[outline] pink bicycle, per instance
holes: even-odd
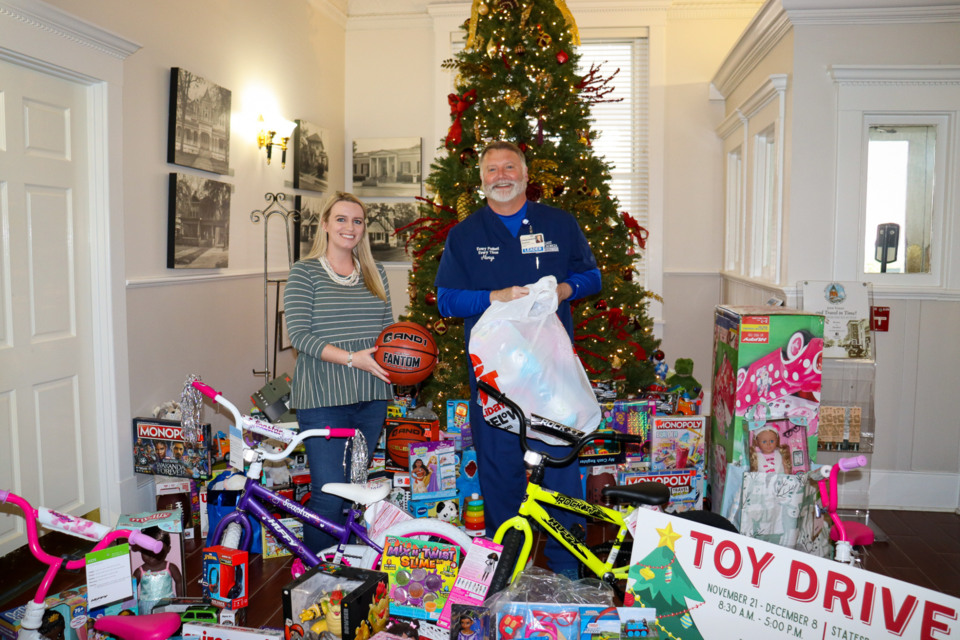
[[[119,539],[127,539],[134,545],[155,552],[161,549],[162,543],[138,531],[124,530],[112,530],[104,525],[58,512],[44,507],[34,507],[25,499],[11,492],[0,490],[0,504],[10,503],[20,508],[27,524],[27,534],[30,551],[38,560],[49,567],[33,599],[28,603],[17,640],[46,640],[40,632],[46,608],[45,601],[48,592],[58,572],[62,568],[73,571],[85,568],[85,559],[71,560],[55,557],[45,552],[39,544],[38,522],[44,527],[97,543],[93,551],[102,549]],[[161,640],[168,638],[176,632],[181,623],[179,615],[175,613],[161,613],[147,616],[105,616],[96,621],[95,628],[99,631],[111,634],[120,639]]]
[[[840,472],[846,472],[866,465],[867,461],[864,455],[841,459],[834,465],[824,465],[813,472],[811,477],[818,482],[823,508],[834,523],[829,536],[836,546],[835,560],[858,567],[860,563],[858,555],[854,550],[853,546],[868,546],[874,542],[874,532],[868,525],[859,522],[841,520],[837,513],[838,501],[837,479]]]

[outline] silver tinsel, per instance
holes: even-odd
[[[357,430],[354,437],[349,439],[345,448],[343,466],[345,475],[352,484],[366,484],[368,478],[369,464],[367,443],[361,431]],[[349,458],[349,468],[348,465],[348,456]]]
[[[189,443],[196,443],[200,438],[201,428],[202,394],[191,385],[193,381],[201,381],[200,375],[189,374],[184,384],[180,400],[182,433],[184,440]]]

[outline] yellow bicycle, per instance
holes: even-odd
[[[669,501],[669,489],[660,483],[644,483],[627,486],[608,486],[601,491],[603,495],[631,505],[626,514],[546,489],[541,486],[546,466],[563,467],[573,462],[582,448],[598,440],[640,443],[641,436],[612,432],[598,432],[583,436],[563,425],[535,415],[528,422],[520,408],[506,396],[485,382],[477,381],[480,389],[508,407],[520,419],[520,443],[523,450],[525,463],[531,470],[525,496],[520,506],[518,515],[502,524],[496,533],[495,542],[503,544],[504,548],[489,591],[491,595],[505,588],[526,565],[532,546],[533,538],[532,523],[536,523],[549,535],[555,538],[579,560],[586,569],[614,587],[628,576],[629,557],[618,566],[617,561],[628,530],[626,519],[637,505],[663,505]],[[601,560],[585,543],[585,531],[576,536],[547,513],[542,504],[554,506],[619,526],[619,530],[615,540],[595,549],[602,553],[608,549],[606,560]],[[557,458],[529,447],[527,441],[527,427],[556,437],[572,444],[571,452],[565,457]]]

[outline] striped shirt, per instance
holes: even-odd
[[[387,295],[386,303],[365,288],[362,273],[358,285],[346,286],[335,283],[316,259],[297,262],[290,271],[284,293],[284,311],[291,344],[299,352],[293,377],[291,403],[294,408],[305,409],[352,404],[363,401],[392,399],[392,391],[389,385],[368,372],[321,360],[321,353],[326,345],[331,344],[344,350],[354,352],[373,347],[381,330],[394,322],[385,270],[378,262],[377,269]]]

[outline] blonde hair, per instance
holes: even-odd
[[[334,205],[340,202],[347,202],[359,205],[363,213],[364,221],[363,234],[360,241],[353,250],[354,259],[359,263],[366,288],[375,296],[385,302],[387,298],[386,292],[373,258],[367,231],[367,208],[361,200],[352,194],[338,191],[328,200],[320,217],[318,231],[312,248],[302,260],[315,259],[326,255],[328,247],[328,234],[322,229],[328,222]]]

